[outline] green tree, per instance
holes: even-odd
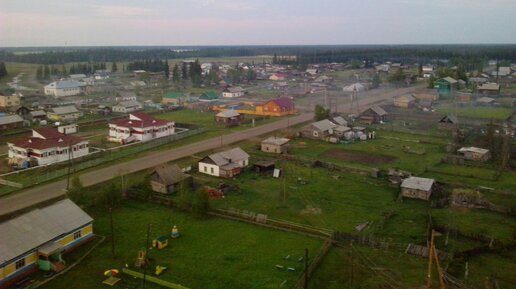
[[[111,72],[114,73],[118,71],[117,63],[114,61],[113,60],[111,67]]]
[[[428,80],[427,88],[432,89],[434,88],[434,83],[436,80],[436,78],[432,75],[431,75]]]
[[[8,75],[8,74],[5,63],[4,62],[0,62],[0,79]]]
[[[43,78],[46,80],[48,80],[50,77],[50,69],[48,65],[45,65],[44,68]]]
[[[377,73],[373,76],[372,83],[372,88],[378,88],[381,82],[379,75]]]
[[[173,82],[179,82],[179,81],[181,77],[179,69],[179,67],[176,62],[173,68],[172,74],[172,78]]]
[[[330,110],[329,109],[325,109],[324,107],[320,105],[316,105],[315,108],[315,113],[314,118],[317,122],[318,121],[329,118],[330,114]]]
[[[277,64],[278,62],[278,57],[276,53],[275,52],[272,60],[272,64]]]
[[[85,200],[85,194],[83,189],[83,185],[78,175],[74,175],[71,180],[71,183],[70,187],[67,192],[68,198],[69,198],[74,202],[78,204],[82,204]]]
[[[419,77],[423,77],[423,65],[421,64],[419,64],[418,69],[418,75]]]
[[[193,197],[192,204],[192,211],[195,216],[199,218],[202,218],[206,216],[209,211],[210,207],[208,194],[202,189],[199,189],[195,194]]]
[[[352,61],[351,59],[350,65],[352,69],[357,69],[361,67],[362,66],[362,62],[358,60],[354,59]]]
[[[397,69],[396,72],[393,73],[388,76],[388,80],[389,82],[398,83],[403,82],[401,81],[405,80],[405,76],[402,69]]]
[[[63,64],[62,63],[60,75],[63,77],[67,75],[67,70],[65,65]]]
[[[188,67],[186,62],[183,62],[182,65],[182,69],[181,73],[182,75],[182,79],[185,80],[188,78]]]
[[[43,78],[43,68],[44,67],[40,66],[37,68],[36,75],[37,80],[42,80]]]
[[[170,74],[170,70],[168,62],[168,60],[165,60],[164,63],[164,70],[166,79],[169,79]]]

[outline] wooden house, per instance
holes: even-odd
[[[300,132],[301,136],[306,138],[313,139],[328,141],[329,139],[333,134],[333,129],[338,125],[326,119],[312,123],[309,125],[303,128],[304,129]]]
[[[176,193],[180,185],[190,186],[192,181],[192,177],[181,170],[178,165],[164,165],[157,166],[151,174],[150,183],[153,191],[165,194]]]
[[[263,104],[256,105],[255,113],[256,115],[273,116],[283,116],[297,113],[294,102],[288,97],[281,97],[274,99],[268,101]]]
[[[426,200],[429,200],[432,192],[432,187],[434,183],[433,179],[417,177],[409,177],[404,179],[401,185],[401,193],[403,197],[414,198]]]
[[[287,152],[288,142],[291,141],[287,138],[269,137],[261,142],[261,151],[271,153],[275,153],[279,154]]]
[[[434,82],[434,86],[438,91],[440,95],[449,96],[453,90],[457,89],[458,85],[458,81],[451,77],[446,77],[437,80]]]
[[[71,251],[94,238],[92,223],[94,220],[69,199],[66,199],[45,207],[32,210],[17,217],[3,221],[0,225],[0,288],[8,288],[38,270],[58,272],[62,271],[65,267],[66,254]]]
[[[227,127],[239,125],[242,121],[244,119],[244,115],[239,113],[235,110],[225,110],[220,112],[215,115],[215,121],[220,124],[222,124]]]
[[[457,127],[459,123],[458,119],[456,116],[452,115],[448,115],[441,118],[438,123],[438,127],[442,129],[453,129]]]
[[[235,176],[239,174],[243,168],[249,165],[249,155],[239,147],[228,150],[210,155],[205,157],[198,162],[198,168],[199,172],[214,176],[221,177],[230,178]]]
[[[394,106],[402,108],[408,108],[414,106],[415,100],[415,98],[411,95],[407,95],[409,94],[405,95],[404,95],[394,98]]]
[[[184,100],[184,96],[182,93],[178,92],[167,92],[163,97],[161,103],[167,105],[180,105]]]
[[[15,114],[13,115],[0,116],[0,131],[5,130],[16,128],[23,127],[24,123],[24,119],[18,115]]]
[[[484,95],[491,95],[495,96],[500,94],[500,85],[496,83],[483,83],[483,84],[477,87],[478,92]]]
[[[360,121],[366,123],[370,124],[375,123],[379,123],[387,120],[387,113],[384,109],[379,106],[373,106],[369,108],[360,113],[359,117]]]

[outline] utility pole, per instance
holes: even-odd
[[[145,250],[145,254],[143,278],[143,281],[142,288],[145,289],[146,277],[146,272],[148,264],[147,263],[148,257],[149,239],[150,232],[151,228],[151,224],[148,224],[148,228],[147,232]]]
[[[116,259],[115,248],[114,232],[113,223],[112,209],[110,206],[109,211],[110,217],[110,221],[111,239],[111,245],[112,257]]]
[[[304,280],[304,289],[308,289],[308,257],[308,248],[305,248],[305,261]]]
[[[67,177],[67,181],[66,190],[67,194],[68,194],[70,186],[70,180],[71,162],[71,145],[69,145],[68,148],[68,164]]]

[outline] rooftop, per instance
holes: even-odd
[[[411,177],[404,179],[401,185],[402,188],[414,189],[419,190],[426,191],[430,191],[434,182],[434,180],[433,179],[417,177]]]

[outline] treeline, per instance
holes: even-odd
[[[8,75],[8,74],[5,63],[4,62],[0,62],[0,79],[1,79],[6,76]]]
[[[78,64],[73,64],[68,70],[64,64],[59,66],[60,65],[41,65],[37,68],[36,73],[36,78],[39,80],[48,80],[52,77],[65,77],[70,74],[93,74],[97,70],[106,70],[106,63],[80,63]]]
[[[140,70],[144,70],[150,72],[163,72],[168,73],[169,69],[168,61],[162,61],[158,59],[146,59],[128,63],[126,66],[126,70],[129,71]]]

